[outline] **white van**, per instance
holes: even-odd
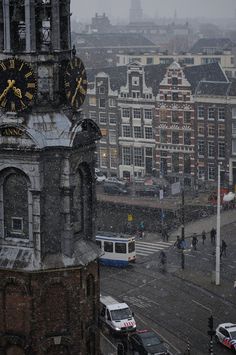
[[[107,326],[111,333],[118,334],[132,332],[136,330],[136,323],[134,319],[133,314],[129,307],[126,303],[120,303],[116,300],[110,296],[100,296],[100,321]]]

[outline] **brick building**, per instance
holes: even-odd
[[[89,87],[87,98],[84,107],[84,116],[95,120],[100,126],[103,136],[98,145],[97,154],[97,164],[107,175],[133,178],[145,176],[155,170],[158,176],[165,176],[172,182],[182,176],[186,183],[193,186],[201,175],[202,165],[197,156],[197,143],[199,139],[197,128],[197,106],[201,96],[200,87],[207,86],[210,81],[215,88],[227,88],[232,86],[218,63],[181,68],[179,64],[174,62],[170,66],[162,65],[143,65],[137,61],[125,66],[88,71]],[[225,112],[231,113],[230,102],[225,98],[226,92],[224,91],[214,97],[214,104],[221,107],[221,101],[224,100],[226,107],[224,107]],[[230,119],[216,121],[225,130],[224,141],[228,138],[231,131],[230,124]],[[223,160],[225,165],[229,164],[230,150],[228,143],[228,151]],[[209,92],[202,92],[203,102],[207,102],[209,98]],[[205,181],[214,181],[205,172]],[[204,170],[208,163],[204,157]],[[208,137],[206,132],[205,140]],[[219,146],[223,149],[223,145]]]
[[[71,50],[70,29],[70,1],[4,1],[0,2],[3,9],[0,13],[0,60],[0,104],[1,108],[0,127],[0,333],[0,353],[6,355],[77,354],[99,354],[99,335],[97,318],[99,299],[99,273],[97,260],[99,253],[94,238],[94,163],[95,143],[100,137],[100,132],[94,121],[81,119],[79,111],[73,110],[64,89],[64,74],[69,67],[73,69],[77,60]],[[77,79],[72,74],[69,86]]]

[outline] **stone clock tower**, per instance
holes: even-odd
[[[93,122],[82,118],[80,109],[86,94],[86,72],[71,45],[70,34],[70,0],[0,0],[0,354],[8,355],[39,354],[59,355],[70,354],[99,354],[99,341],[97,323],[97,307],[99,299],[98,251],[94,239],[94,159],[95,143],[100,137],[100,131]]]

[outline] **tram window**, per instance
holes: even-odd
[[[133,241],[134,242],[129,242],[128,247],[128,249],[129,253],[135,251],[135,242]]]
[[[101,243],[102,242],[97,240],[96,243],[99,248],[103,247],[102,246]]]
[[[111,242],[104,241],[104,251],[107,252],[111,252],[112,254],[113,250],[113,243]]]
[[[115,252],[118,253],[126,253],[126,244],[124,243],[115,243]]]

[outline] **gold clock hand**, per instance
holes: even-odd
[[[21,89],[17,88],[14,86],[12,88],[14,93],[17,97],[21,99],[22,98]]]
[[[82,76],[78,81],[75,91],[75,92],[72,98],[71,102],[72,106],[74,102],[77,95],[77,93],[80,87],[82,80]]]
[[[8,87],[4,90],[0,96],[0,101],[7,95],[8,91],[12,88],[15,83],[15,80],[8,80],[7,83],[8,83]]]

